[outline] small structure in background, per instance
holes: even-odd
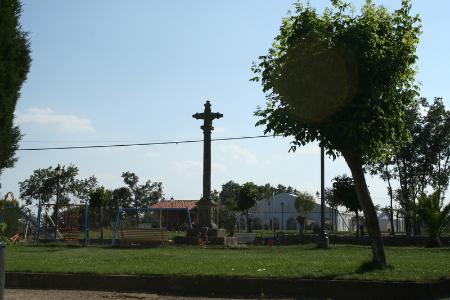
[[[164,200],[154,204],[150,207],[154,213],[151,216],[151,222],[153,227],[156,227],[154,225],[158,224],[157,227],[164,228],[170,231],[184,231],[188,228],[192,228],[192,224],[198,224],[198,219],[197,208],[198,200],[176,200],[172,199],[170,200]]]

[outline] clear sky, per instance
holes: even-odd
[[[265,1],[184,1],[42,0],[38,1],[26,0],[23,4],[22,27],[30,35],[33,63],[16,110],[16,120],[24,135],[20,147],[39,147],[142,142],[202,138],[201,122],[192,118],[193,113],[202,111],[204,102],[211,99],[213,111],[224,113],[224,118],[216,121],[213,137],[230,137],[262,134],[263,128],[254,126],[256,119],[253,115],[256,107],[266,103],[260,85],[249,81],[251,63],[266,53],[279,29],[281,20],[292,7],[292,1],[277,0]],[[142,180],[163,181],[165,196],[177,199],[198,199],[202,191],[202,146],[195,144],[106,149],[29,152],[17,152],[19,160],[14,168],[5,170],[1,178],[0,195],[12,190],[18,196],[18,182],[27,178],[34,169],[72,163],[80,168],[80,177],[97,176],[101,185],[112,188],[124,185],[120,176],[123,171],[134,171]],[[294,153],[288,153],[289,139],[267,138],[255,140],[214,142],[212,148],[212,185],[216,190],[227,181],[281,184],[314,193],[320,188],[320,161],[318,145],[311,144]],[[425,1],[414,0],[413,11],[420,14],[423,22],[423,30],[418,51],[418,77],[423,97],[441,96],[450,108],[450,61],[448,57],[450,20],[448,16],[450,1],[444,0]],[[385,184],[377,178],[368,178],[374,203],[384,205],[388,203]],[[328,187],[333,176],[349,172],[344,160],[326,160],[326,183]],[[393,9],[399,6],[401,0],[374,1]],[[321,10],[330,2],[323,0],[310,0],[311,4]],[[357,9],[362,1],[354,1]]]

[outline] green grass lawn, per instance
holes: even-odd
[[[133,274],[193,276],[198,275],[299,278],[348,279],[416,281],[426,281],[450,278],[450,248],[432,249],[405,247],[386,247],[389,268],[382,270],[368,270],[363,266],[371,257],[370,247],[336,245],[327,250],[316,249],[311,245],[304,246],[283,246],[270,248],[259,246],[252,246],[240,249],[209,248],[205,249],[191,246],[137,249],[121,249],[94,247],[82,248],[56,246],[52,247],[44,246],[8,246],[6,254],[6,271],[14,271],[88,273],[111,274]]]

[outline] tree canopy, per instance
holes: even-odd
[[[122,177],[131,197],[130,201],[130,205],[136,208],[143,207],[148,207],[162,199],[163,195],[163,191],[162,182],[152,182],[151,180],[147,180],[144,184],[139,184],[139,177],[135,173],[131,172],[123,172]]]
[[[221,204],[228,208],[230,210],[232,210],[236,208],[236,203],[239,196],[239,192],[241,187],[241,185],[231,180],[226,183],[222,185],[222,189],[220,193],[220,200]]]
[[[427,246],[434,247],[438,247],[442,246],[440,239],[440,236],[447,225],[450,224],[450,203],[444,206],[442,194],[440,190],[438,190],[433,193],[429,195],[421,193],[418,200],[418,207],[417,211],[421,219],[424,223],[429,234],[430,240]]]
[[[400,186],[397,199],[405,213],[406,232],[412,233],[413,228],[416,234],[420,228],[417,219],[415,208],[419,195],[428,189],[440,190],[443,194],[448,187],[450,172],[450,111],[446,109],[441,98],[435,98],[432,104],[423,98],[413,106],[409,108],[405,118],[405,123],[411,135],[411,140],[404,144],[387,159],[371,166],[371,172],[378,175],[388,183],[388,194],[393,200],[393,193],[390,180],[395,179],[399,180]]]
[[[226,183],[222,185],[222,189],[220,193],[220,202],[224,205],[229,209],[236,210],[236,203],[239,196],[239,192],[243,186],[231,180]],[[279,184],[275,186],[269,183],[262,185],[255,185],[257,190],[258,200],[265,199],[271,199],[272,196],[276,194],[281,193],[297,194],[298,192],[296,189],[290,186],[286,186]]]
[[[245,182],[239,190],[239,194],[236,203],[236,210],[241,212],[245,212],[247,220],[247,228],[248,232],[251,232],[251,221],[249,217],[249,209],[256,205],[260,197],[258,186],[252,182]]]
[[[345,175],[338,176],[333,179],[332,190],[333,197],[334,203],[340,206],[344,206],[347,210],[355,213],[356,214],[362,209],[357,196],[355,184],[353,179],[344,174]]]
[[[324,146],[329,154],[357,153],[366,161],[376,160],[385,156],[387,151],[402,141],[406,141],[404,120],[405,110],[417,94],[414,78],[415,73],[414,64],[417,58],[415,53],[420,29],[418,16],[410,16],[410,1],[403,1],[401,8],[391,13],[384,7],[374,5],[370,0],[363,6],[360,15],[355,16],[348,5],[342,1],[333,1],[333,7],[326,9],[322,15],[318,14],[314,8],[297,3],[295,14],[284,18],[280,31],[267,55],[261,56],[259,64],[254,64],[253,69],[256,75],[252,80],[261,81],[267,100],[266,107],[258,109],[255,114],[261,119],[256,124],[266,126],[265,132],[287,136],[293,136],[292,148],[317,140]]]
[[[294,205],[298,214],[304,217],[314,209],[315,203],[314,196],[306,192],[297,192],[295,200]]]
[[[256,205],[258,200],[259,200],[258,186],[256,185],[252,182],[247,182],[242,185],[242,186],[239,192],[238,198],[236,204],[236,209],[239,211],[244,212],[242,211],[247,211],[251,208]]]
[[[98,187],[90,193],[89,198],[90,196],[90,201],[89,203],[91,207],[98,208],[103,207],[107,207],[111,201],[112,195],[111,191],[110,191],[106,189],[102,186],[103,187]]]
[[[29,176],[29,178],[19,183],[20,193],[20,198],[24,200],[28,206],[35,201],[42,201],[42,203],[49,203],[56,195],[58,183],[61,191],[59,191],[60,195],[59,202],[61,205],[69,203],[71,198],[83,194],[83,190],[87,188],[84,185],[84,181],[81,181],[76,178],[79,172],[77,167],[73,165],[66,166],[62,166],[60,175],[57,174],[56,169],[51,166],[47,168],[34,170],[33,174]],[[87,182],[92,183],[92,179],[96,183],[95,177],[91,177],[91,180]]]
[[[19,0],[2,0],[0,3],[0,99],[0,176],[4,169],[12,167],[17,160],[14,156],[18,147],[18,143],[21,137],[20,131],[18,127],[14,125],[14,114],[17,102],[20,96],[20,90],[28,74],[31,62],[30,51],[30,46],[27,33],[23,31],[19,22],[22,9]]]

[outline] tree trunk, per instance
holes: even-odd
[[[100,234],[101,244],[103,244],[104,235],[103,232],[103,206],[101,206],[100,209]]]
[[[359,237],[360,235],[360,230],[359,215],[358,211],[355,212],[356,218],[356,237]]]
[[[393,204],[393,193],[390,181],[390,177],[388,175],[387,179],[388,185],[388,193],[390,197],[390,212],[389,216],[390,222],[391,230],[390,234],[393,235],[395,234],[394,225],[394,221]],[[388,173],[388,171],[385,172]]]
[[[378,267],[386,267],[386,257],[378,220],[374,206],[366,183],[362,164],[362,160],[360,156],[352,154],[344,154],[344,157],[351,171],[354,180],[359,202],[362,208],[368,233],[372,243],[373,264]]]
[[[247,232],[250,233],[252,232],[251,227],[251,220],[249,218],[249,213],[247,209],[246,214],[247,228]]]

